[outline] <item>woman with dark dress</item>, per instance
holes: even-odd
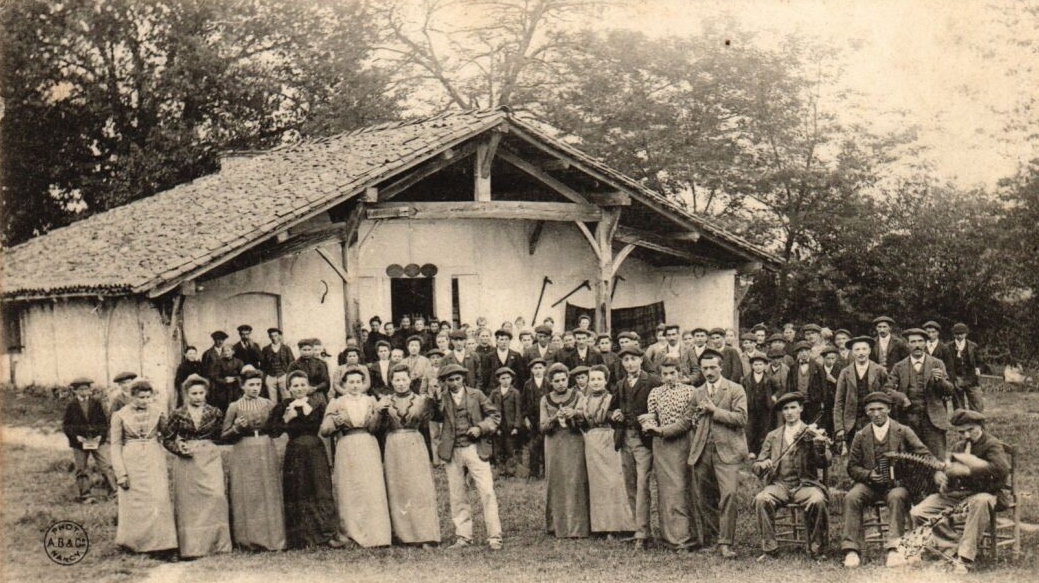
[[[191,374],[184,380],[180,392],[184,396],[185,404],[174,411],[170,417],[164,437],[164,446],[176,456],[173,462],[173,482],[176,520],[180,557],[190,558],[231,551],[228,502],[226,497],[224,472],[221,454],[214,441],[220,438],[223,414],[219,409],[205,402],[210,383],[200,375]]]
[[[580,428],[584,421],[582,411],[586,409],[584,398],[576,388],[569,386],[569,370],[564,364],[557,363],[548,368],[547,376],[553,390],[542,398],[540,408],[540,430],[545,436],[545,461],[547,485],[546,517],[547,529],[558,538],[584,538],[590,535],[589,485],[585,453],[585,441]]]
[[[342,547],[343,543],[335,538],[338,521],[327,454],[318,433],[326,408],[321,400],[308,395],[311,391],[307,375],[301,369],[288,374],[286,382],[291,398],[281,401],[271,412],[267,426],[270,436],[277,437],[284,433],[288,434],[289,440],[286,447],[283,468],[284,513],[287,544],[289,548],[302,548],[326,544],[334,548]]]

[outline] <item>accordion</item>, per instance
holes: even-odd
[[[910,493],[913,498],[922,497],[927,494],[934,492],[937,488],[933,478],[934,472],[944,468],[944,464],[931,456],[902,452],[885,452],[877,462],[877,471],[886,478],[885,485],[890,488],[897,487],[905,487]]]

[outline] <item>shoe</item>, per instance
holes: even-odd
[[[958,575],[966,575],[970,573],[970,567],[969,563],[964,561],[961,559],[957,559],[953,566],[953,574]]]
[[[640,551],[644,551],[645,549],[645,539],[639,538],[634,540],[634,546],[635,550]]]
[[[891,568],[896,568],[906,566],[909,562],[901,555],[895,551],[888,551],[886,559],[886,567]]]
[[[719,551],[723,559],[733,559],[737,558],[737,552],[733,551],[730,545],[724,544],[718,545]]]
[[[773,550],[769,551],[765,551],[755,560],[758,562],[763,562],[773,560],[778,557],[778,550]]]
[[[437,546],[431,543],[423,543],[420,548],[423,550],[431,550],[435,548]]]
[[[343,548],[346,546],[346,542],[343,541],[336,538],[332,538],[326,542],[328,547],[336,549]]]
[[[503,546],[503,541],[499,538],[493,538],[488,540],[488,545],[491,551],[495,551],[502,550]]]
[[[845,554],[843,564],[845,568],[858,568],[861,564],[861,558],[859,553],[855,551],[850,551]]]
[[[462,549],[471,546],[471,542],[463,537],[458,537],[454,543],[447,547],[448,550],[453,550]]]

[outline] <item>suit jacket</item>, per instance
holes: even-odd
[[[742,386],[732,381],[722,378],[717,381],[713,399],[709,398],[706,384],[695,389],[694,397],[687,410],[686,420],[690,425],[696,421],[696,429],[693,435],[690,454],[688,460],[689,465],[695,465],[699,460],[705,448],[709,434],[712,438],[722,463],[731,464],[739,463],[746,459],[748,452],[745,430],[748,415],[746,394]],[[712,414],[695,413],[701,402],[711,399],[717,408]]]
[[[526,364],[522,356],[517,352],[510,349],[507,354],[505,362],[501,362],[498,356],[497,350],[491,352],[485,355],[480,366],[482,372],[481,381],[479,388],[488,394],[497,389],[498,385],[495,373],[501,367],[508,367],[515,371],[514,386],[522,386],[526,379]]]
[[[373,395],[381,395],[391,391],[391,385],[390,372],[393,366],[392,364],[387,364],[387,376],[383,377],[379,361],[378,360],[368,365],[370,382],[370,390]]]
[[[109,422],[103,404],[99,399],[90,396],[87,403],[87,413],[85,414],[77,397],[67,405],[63,419],[63,431],[67,438],[71,448],[82,450],[82,444],[77,440],[77,436],[86,438],[101,437],[100,443],[104,443],[108,440]]]
[[[854,362],[843,369],[838,376],[834,402],[833,417],[833,427],[835,434],[842,431],[846,435],[853,435],[857,429],[856,422],[860,415],[864,416],[863,406],[859,404],[858,397],[856,372]],[[887,388],[888,374],[886,369],[873,361],[867,361],[867,374],[868,392],[883,391],[896,398],[896,404],[904,399],[904,395],[892,395],[891,390]]]
[[[970,453],[990,463],[987,467],[972,470],[969,476],[958,478],[949,478],[948,491],[963,490],[973,492],[986,492],[992,494],[997,494],[1006,487],[1006,480],[1010,470],[1010,462],[1004,444],[986,430],[978,441],[972,445]],[[950,450],[954,453],[963,453],[967,442],[963,440]]]
[[[289,368],[295,360],[292,350],[288,345],[282,343],[277,352],[270,343],[261,350],[261,358],[259,368],[267,375],[274,375],[279,368],[281,372],[279,376],[287,374]]]
[[[925,379],[924,391],[925,397],[924,409],[932,424],[939,429],[946,430],[951,429],[948,419],[948,412],[945,401],[946,397],[952,397],[954,390],[954,385],[948,379],[944,362],[924,353],[922,368]],[[908,395],[913,369],[911,358],[907,357],[897,363],[891,370],[887,383],[887,387]],[[932,372],[934,368],[939,368],[947,376],[940,381],[934,380]]]
[[[307,374],[310,384],[315,390],[315,392],[328,394],[331,382],[327,365],[324,361],[316,357],[304,358],[301,357],[291,364],[288,371],[301,370]]]
[[[619,379],[616,386],[616,398],[610,403],[610,412],[620,409],[625,419],[615,427],[614,436],[615,448],[619,450],[624,442],[626,428],[633,428],[639,430],[643,442],[647,447],[651,447],[652,438],[642,433],[640,424],[637,420],[638,416],[648,412],[647,402],[650,391],[663,383],[658,376],[640,370],[639,376],[634,386],[630,385],[626,376]]]
[[[745,372],[742,365],[741,352],[733,347],[725,346],[722,350],[721,375],[727,379],[738,383],[742,378]]]
[[[512,386],[504,396],[499,387],[493,387],[490,393],[490,400],[493,406],[500,412],[501,420],[499,427],[501,433],[507,435],[515,428],[522,428],[522,400],[520,392]]]
[[[603,356],[593,348],[589,347],[583,360],[576,349],[568,354],[562,362],[570,369],[580,366],[586,366],[590,367],[599,364],[604,364]]]
[[[234,357],[240,360],[245,364],[249,364],[258,369],[260,368],[261,360],[261,348],[254,342],[250,341],[248,347],[240,341],[233,346],[233,351]]]
[[[908,357],[910,353],[909,345],[902,339],[892,334],[890,337],[885,367],[889,373],[896,364],[903,359]],[[875,344],[870,356],[870,360],[879,363],[880,341],[880,337],[874,337]]]
[[[875,441],[871,424],[859,430],[854,436],[849,454],[847,469],[848,475],[853,481],[870,485],[869,475],[875,468]],[[934,457],[912,429],[892,419],[888,430],[889,451],[914,453],[932,458]]]
[[[961,377],[955,369],[955,365],[958,354],[954,339],[946,344],[947,351],[949,360],[946,361],[949,375],[954,384],[958,384],[965,387],[977,386],[979,383],[979,379],[975,371],[980,368],[981,363],[978,344],[968,339],[964,349],[964,358],[967,369],[967,373]]]
[[[556,361],[556,352],[554,348],[550,346],[546,346],[544,358],[541,355],[538,345],[536,343],[526,349],[523,354],[525,365],[528,366],[531,361],[537,358],[543,358],[549,366]]]
[[[820,481],[818,471],[828,466],[829,462],[826,445],[813,440],[809,437],[805,437],[787,457],[797,467],[801,485],[813,485],[827,492],[826,486]],[[786,447],[783,442],[785,427],[781,426],[771,431],[766,437],[757,460],[769,459],[773,462],[774,482],[778,479],[778,470],[779,458],[786,452]]]
[[[480,368],[480,364],[477,358],[474,354],[467,352],[461,362],[457,357],[453,350],[443,355],[440,361],[440,369],[450,364],[457,364],[467,369],[466,382],[466,387],[478,387]]]
[[[820,414],[832,416],[833,397],[829,390],[824,369],[814,359],[809,361],[808,382],[804,407],[803,418],[806,423],[813,423]],[[798,391],[799,364],[795,364],[788,374],[786,380],[786,385],[783,393]],[[824,422],[821,417],[819,423],[829,426],[829,422]]]
[[[775,400],[782,391],[775,381],[767,372],[763,373],[761,381],[756,383],[752,371],[743,377],[741,384],[744,388],[747,399],[748,419],[745,429],[749,451],[758,451],[766,435],[773,427],[773,407]]]
[[[490,458],[492,451],[491,437],[497,429],[501,421],[501,416],[488,397],[479,390],[464,386],[465,398],[465,405],[473,424],[481,429],[480,437],[474,440],[479,457],[485,461]],[[437,404],[434,420],[442,422],[441,440],[437,452],[438,456],[443,460],[448,462],[452,460],[456,436],[455,431],[455,423],[456,407],[450,392],[445,390]]]
[[[929,354],[945,363],[947,370],[951,369],[953,365],[951,358],[952,354],[949,350],[946,344],[939,341],[934,347],[932,352],[925,345],[925,351]]]
[[[644,352],[644,362],[649,363],[649,369],[655,374],[659,373],[660,368],[660,364],[667,355],[668,351],[667,346],[654,343]],[[682,364],[682,368],[686,368],[688,359],[687,350],[685,346],[679,343],[678,347],[679,351],[679,360]]]
[[[550,391],[551,386],[547,379],[543,379],[543,383],[540,387],[536,386],[533,376],[524,383],[521,395],[521,403],[522,415],[524,419],[529,420],[532,428],[536,428],[539,422],[540,406],[541,398],[546,395]]]

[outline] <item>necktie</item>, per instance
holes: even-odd
[[[922,369],[922,361],[914,361],[913,364],[915,372],[919,373]]]
[[[708,393],[709,397],[713,399],[714,393],[714,387],[712,384],[708,383]]]

